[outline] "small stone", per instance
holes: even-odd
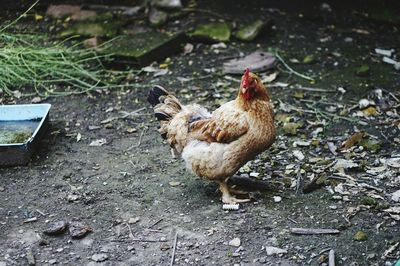
[[[36,263],[34,255],[32,251],[33,250],[28,250],[27,255],[26,253],[27,262],[28,260],[28,265],[36,265]]]
[[[360,230],[360,231],[357,232],[353,237],[354,240],[357,241],[364,241],[368,238],[367,237],[366,233]]]
[[[279,248],[271,246],[266,246],[265,249],[266,251],[268,256],[278,254],[283,254],[287,253],[287,250],[286,250]]]
[[[160,250],[165,251],[170,249],[171,248],[169,244],[164,242],[164,244],[163,242],[160,246]]]
[[[370,72],[370,68],[369,66],[364,64],[364,65],[361,66],[356,69],[355,74],[358,76],[363,77],[368,76]]]
[[[151,25],[156,27],[165,24],[168,18],[168,14],[166,12],[159,10],[156,8],[152,8],[149,14],[149,21]]]
[[[108,255],[104,253],[97,253],[99,254],[95,254],[90,258],[94,261],[98,262],[102,262],[108,259]]]
[[[396,202],[399,202],[400,200],[400,190],[398,190],[393,193],[392,194],[391,199]]]
[[[239,29],[239,30],[236,34],[236,38],[243,41],[250,41],[254,40],[265,27],[265,26],[269,23],[261,20],[257,20],[253,22]]]
[[[113,128],[113,124],[112,123],[108,123],[104,125],[104,128],[108,129],[112,129]]]
[[[282,197],[278,196],[274,196],[273,198],[275,203],[276,202],[277,203],[282,201]]]
[[[300,161],[304,160],[305,156],[304,155],[301,151],[297,150],[295,150],[292,152],[295,157]]]
[[[91,227],[88,225],[81,222],[79,222],[73,221],[75,222],[70,222],[69,227],[69,232],[72,238],[77,239],[81,238],[88,234],[88,233],[93,231]]]
[[[367,255],[367,259],[370,260],[372,260],[376,258],[376,254],[374,253],[370,253]]]
[[[328,256],[325,254],[323,254],[319,256],[318,260],[317,260],[319,264],[321,264],[328,261]]]
[[[229,246],[238,247],[241,245],[241,241],[240,238],[235,238],[231,240],[231,242],[230,240],[228,244]]]
[[[131,134],[132,133],[137,132],[137,129],[132,127],[130,127],[126,129],[126,132]]]
[[[239,257],[240,255],[241,254],[237,252],[233,252],[232,255],[232,257]]]
[[[181,183],[178,181],[172,181],[168,183],[170,184],[169,185],[173,187],[179,186]]]
[[[2,186],[0,186],[0,192],[6,191],[4,190],[6,189]]]
[[[43,232],[44,234],[51,235],[59,235],[63,233],[64,233],[68,226],[68,223],[64,221],[58,221],[53,223],[52,223],[48,225],[48,226]]]
[[[57,263],[57,260],[55,259],[51,259],[47,262],[49,262],[49,264],[53,265]]]
[[[140,219],[139,217],[134,217],[130,218],[128,222],[129,224],[133,224],[137,223]]]

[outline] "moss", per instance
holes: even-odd
[[[377,200],[371,197],[366,196],[366,197],[361,198],[360,203],[360,204],[365,205],[372,206],[376,206],[378,204]]]
[[[267,23],[261,20],[256,20],[245,26],[239,29],[239,30],[235,35],[237,39],[244,41],[250,41],[254,40],[265,27]]]
[[[64,36],[78,35],[87,36],[94,36],[107,37],[111,38],[116,36],[118,32],[118,28],[119,24],[117,23],[111,23],[89,22],[82,22],[80,23],[76,23],[65,30],[59,35]]]
[[[357,231],[355,235],[353,237],[354,240],[357,241],[364,241],[368,239],[366,238],[368,238],[366,233],[360,230],[361,231]]]
[[[222,42],[230,40],[231,32],[229,25],[227,23],[221,22],[223,23],[215,23],[199,25],[193,32],[189,34],[191,37],[195,37],[207,39],[213,41],[217,41]]]

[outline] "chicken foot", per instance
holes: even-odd
[[[231,195],[231,190],[227,184],[226,182],[222,181],[218,183],[221,185],[220,186],[219,188],[222,193],[222,202],[225,204],[234,204],[248,202],[251,200],[249,199],[238,199]]]

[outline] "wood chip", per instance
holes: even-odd
[[[342,150],[346,150],[354,146],[355,145],[363,138],[364,134],[363,132],[358,132],[356,133],[355,133],[346,140],[342,145]]]
[[[328,234],[339,234],[340,232],[339,230],[335,229],[322,229],[304,228],[291,228],[290,231],[292,234],[305,235],[309,235]]]

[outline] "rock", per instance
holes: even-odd
[[[362,231],[358,231],[353,237],[354,240],[357,241],[364,241],[368,238],[367,237],[366,233]]]
[[[46,15],[46,16],[50,16],[54,18],[62,18],[73,14],[81,11],[81,6],[75,5],[51,5],[47,8]]]
[[[129,224],[133,224],[137,223],[140,219],[139,217],[131,217],[128,221]]]
[[[83,222],[74,221],[69,223],[69,232],[72,238],[77,239],[82,238],[89,233],[93,231],[91,227],[88,225],[83,223]]]
[[[315,62],[315,57],[312,55],[308,55],[304,57],[303,62],[305,64],[310,64],[314,62]]]
[[[273,198],[274,202],[278,203],[282,201],[282,197],[278,196],[274,196]]]
[[[279,254],[283,254],[287,253],[287,250],[271,246],[266,246],[265,249],[267,253],[268,256]]]
[[[229,40],[231,35],[231,31],[229,26],[226,22],[221,22],[219,23],[203,24],[198,26],[193,32],[189,34],[190,37],[201,40],[211,42],[224,42]]]
[[[99,52],[105,54],[112,54],[112,66],[115,67],[126,68],[127,65],[146,66],[155,61],[159,61],[175,53],[181,52],[181,46],[186,40],[184,33],[169,34],[152,31],[145,32],[141,32],[133,35],[122,35],[108,42],[110,43]],[[111,63],[106,61],[105,63],[109,64]]]
[[[26,256],[28,264],[29,265],[36,265],[36,263],[34,255],[32,251],[33,250],[28,250]]]
[[[181,0],[157,0],[154,2],[155,6],[156,6],[160,8],[171,10],[181,9],[182,8],[182,4]]]
[[[94,261],[98,262],[102,262],[108,259],[108,255],[104,253],[100,253],[92,255],[91,259]]]
[[[169,244],[165,242],[163,242],[162,244],[161,242],[160,249],[160,250],[165,251],[170,249],[171,248]]]
[[[356,69],[355,74],[358,76],[363,77],[368,76],[370,72],[370,68],[369,66],[364,64],[365,65],[362,65]]]
[[[2,186],[0,186],[0,192],[6,191],[4,190],[6,189]]]
[[[231,242],[230,240],[228,244],[229,246],[238,247],[241,245],[241,241],[240,238],[235,238],[231,240]]]
[[[113,22],[114,23],[108,22],[109,23],[99,22],[78,22],[80,23],[76,23],[60,33],[61,37],[63,37],[75,35],[87,36],[94,37],[94,36],[105,37],[111,38],[116,36],[118,31],[119,25],[120,27],[119,23]]]
[[[157,27],[162,25],[166,22],[168,18],[168,14],[166,12],[159,10],[156,8],[152,8],[150,12],[149,13],[149,21],[151,26],[153,26]]]
[[[269,21],[256,20],[245,26],[239,29],[235,36],[238,39],[244,41],[251,41],[255,39],[259,34],[266,26],[269,22]]]
[[[271,53],[267,52],[258,51],[250,54],[244,57],[236,59],[229,60],[223,64],[223,72],[227,74],[243,74],[244,70],[247,68],[254,72],[261,72],[273,68],[275,65],[276,60],[275,56]]]
[[[170,186],[175,187],[180,185],[181,183],[178,181],[170,181],[169,184]]]
[[[52,223],[48,225],[48,226],[43,232],[44,234],[49,235],[59,235],[65,232],[68,226],[68,223],[64,221],[59,221]]]
[[[292,152],[295,157],[300,161],[304,160],[305,157],[302,152],[298,150],[295,150]]]
[[[286,135],[297,135],[297,129],[301,127],[304,124],[300,123],[288,122],[289,123],[284,123],[283,128],[285,136]]]
[[[398,190],[393,193],[392,194],[391,199],[396,202],[399,202],[400,200],[400,190]]]

